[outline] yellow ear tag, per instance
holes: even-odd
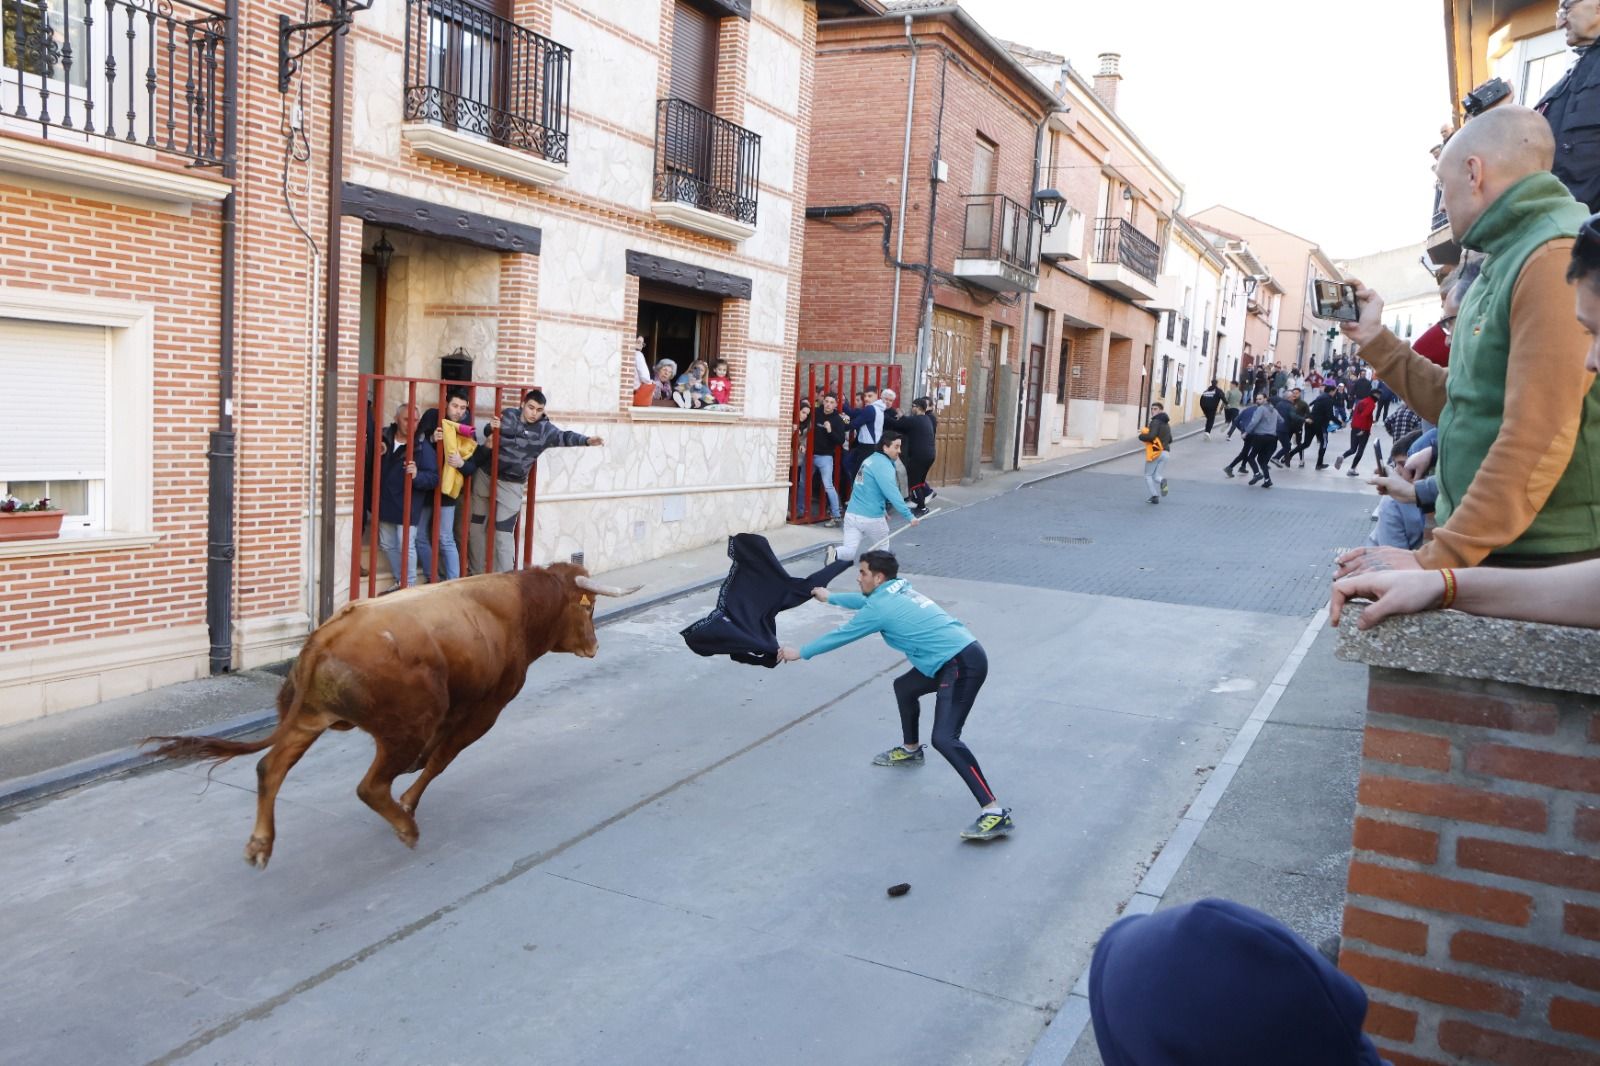
[[[591,605],[592,601],[589,595],[585,594],[580,598],[580,605],[587,606]]]

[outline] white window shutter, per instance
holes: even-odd
[[[106,327],[62,324],[0,317],[0,423],[9,429],[0,448],[0,481],[104,479],[107,465],[109,339]]]

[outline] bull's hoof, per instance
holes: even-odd
[[[401,842],[409,848],[415,848],[419,838],[419,833],[414,829],[407,831],[396,830],[396,833]]]
[[[265,870],[270,859],[273,844],[273,840],[252,836],[247,844],[244,854],[245,861],[259,870]]]

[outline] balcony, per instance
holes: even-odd
[[[1081,259],[1085,253],[1085,218],[1079,210],[1070,207],[1065,210],[1059,223],[1041,236],[1040,256],[1055,261],[1073,261]]]
[[[466,0],[408,0],[405,34],[405,86],[403,139],[421,154],[536,186],[558,182],[567,174],[571,50]]]
[[[1041,218],[1023,205],[999,193],[967,196],[963,241],[952,272],[957,276],[996,292],[1037,292],[1039,278],[1039,243],[1042,227]]]
[[[1157,279],[1154,293],[1147,304],[1148,310],[1178,312],[1184,310],[1185,278],[1174,274],[1160,274]]]
[[[1461,248],[1455,240],[1449,225],[1448,215],[1443,205],[1442,186],[1436,186],[1433,211],[1430,221],[1429,235],[1425,242],[1425,251],[1429,259],[1435,264],[1441,267],[1453,267],[1460,263],[1461,255]]]
[[[705,235],[736,242],[752,236],[756,230],[759,172],[760,136],[678,98],[658,100],[656,130],[652,214],[665,222]]]
[[[1102,218],[1097,220],[1094,246],[1089,267],[1089,279],[1104,286],[1131,301],[1146,301],[1156,298],[1160,253],[1154,241],[1124,219]]]
[[[0,0],[0,134],[7,130],[34,133],[49,143],[0,137],[0,170],[170,202],[219,200],[230,187],[215,177],[203,177],[203,168],[220,168],[230,159],[232,146],[225,142],[225,70],[236,35],[224,12],[186,0]],[[164,157],[187,164],[186,169],[149,167]],[[88,147],[108,155],[102,158],[71,150]]]

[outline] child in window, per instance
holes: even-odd
[[[712,395],[714,404],[721,406],[728,404],[731,393],[731,380],[728,375],[728,365],[726,360],[718,359],[713,366],[711,375],[708,381],[708,386]]]

